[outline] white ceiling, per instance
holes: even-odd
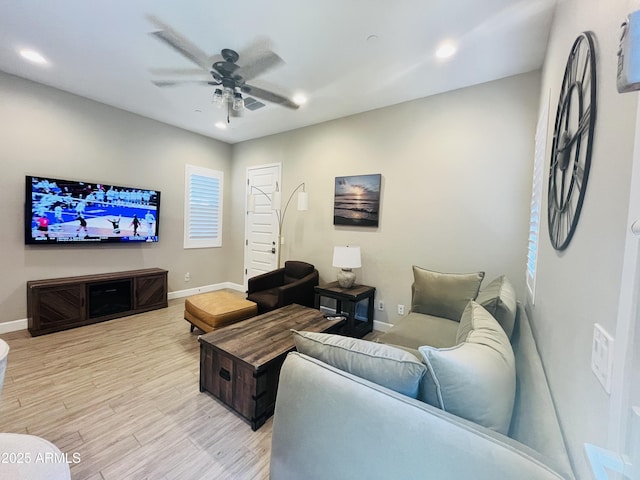
[[[542,66],[556,0],[251,0],[222,2],[209,0],[0,0],[0,70],[230,143],[247,140],[533,70]],[[151,81],[169,79],[150,73],[150,68],[195,66],[149,33],[157,29],[146,17],[154,14],[211,56],[225,47],[241,51],[258,37],[268,37],[274,50],[286,63],[250,82],[289,97],[301,91],[309,98],[308,103],[296,111],[273,104],[231,120],[227,130],[220,130],[213,125],[226,118],[226,109],[218,109],[210,102],[214,87],[194,85],[160,88]],[[458,43],[458,54],[446,61],[438,61],[433,54],[439,44],[448,39]],[[51,62],[45,67],[26,62],[16,52],[26,46],[37,50]],[[209,79],[206,74],[189,78]]]

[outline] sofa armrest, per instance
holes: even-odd
[[[281,371],[274,417],[270,471],[271,480],[346,478],[355,479],[386,479],[390,478],[456,480],[462,479],[489,480],[509,478],[547,480],[565,478],[552,469],[531,449],[509,438],[397,393],[329,366],[312,358],[294,352],[288,355]]]
[[[315,271],[298,280],[279,287],[278,293],[279,297],[278,302],[279,305],[287,305],[293,303],[298,303],[306,306],[313,307],[314,293],[313,287],[319,284],[319,274],[317,270],[313,270]]]
[[[262,291],[281,286],[284,282],[284,268],[280,268],[275,270],[249,278],[247,283],[248,288],[247,293],[251,294],[255,292]]]
[[[545,372],[538,350],[526,309],[522,305],[518,305],[518,312],[512,337],[513,348],[516,361],[516,394],[509,436],[529,446],[553,460],[559,469],[570,469],[570,462]]]

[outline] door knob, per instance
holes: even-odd
[[[274,254],[276,253],[276,249],[274,246],[271,250],[271,253]]]

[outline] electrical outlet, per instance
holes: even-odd
[[[405,306],[401,304],[398,304],[397,307],[397,311],[398,315],[404,315],[405,311]]]
[[[189,282],[190,280],[190,274],[188,271],[184,276],[184,280],[185,282]]]
[[[379,311],[383,311],[384,309],[384,301],[380,300],[379,300],[377,304],[377,308]]]
[[[612,372],[613,368],[614,344],[613,338],[606,332],[602,326],[596,323],[594,325],[592,349],[591,368],[594,373],[604,388],[607,393],[610,393]]]

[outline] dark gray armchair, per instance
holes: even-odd
[[[310,307],[314,307],[314,288],[319,282],[319,273],[312,264],[300,261],[286,261],[284,267],[248,279],[248,294],[247,299],[254,302],[258,305],[258,313],[260,314],[294,303]]]

